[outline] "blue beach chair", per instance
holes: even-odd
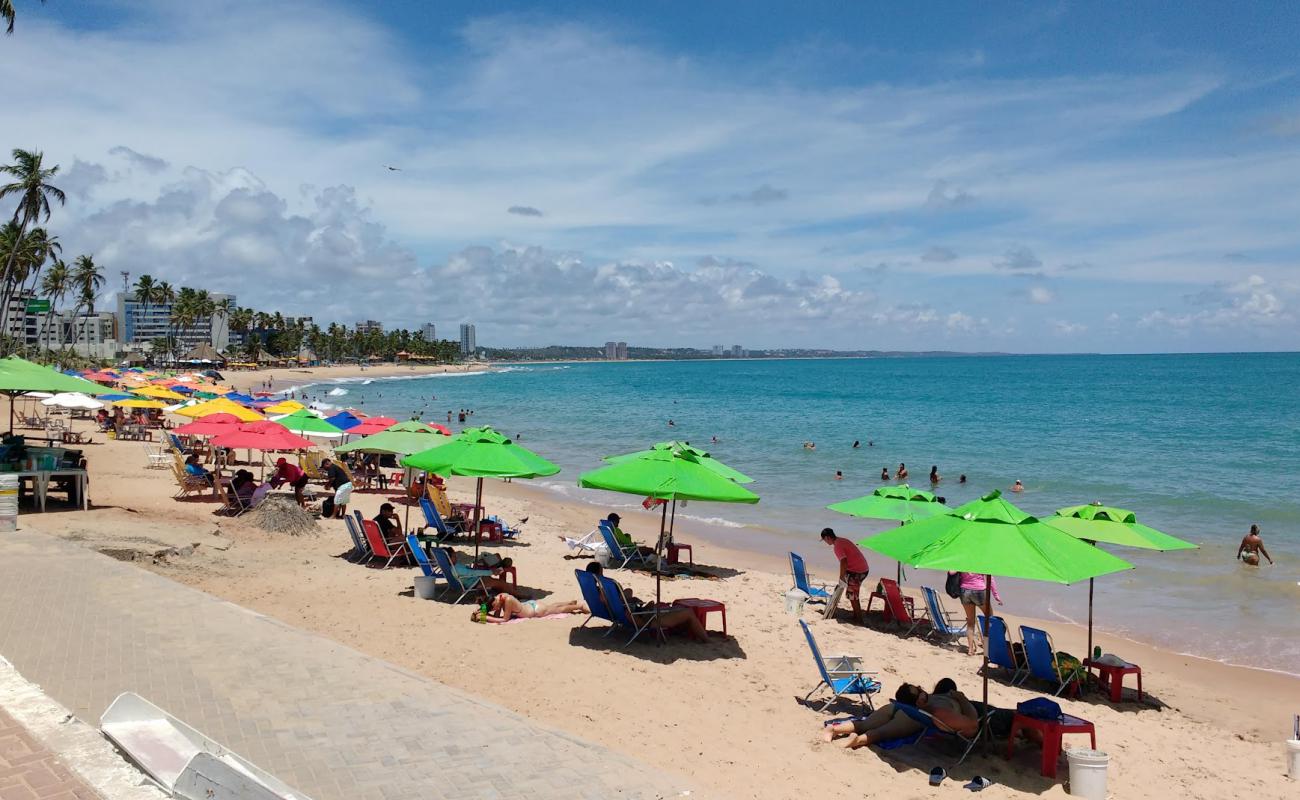
[[[364,537],[358,529],[352,517],[345,516],[344,521],[353,542],[354,547],[352,552],[347,559],[350,561],[357,559],[358,563],[362,560],[369,560],[373,555],[367,545]]]
[[[921,621],[930,623],[931,629],[925,638],[930,638],[937,634],[951,639],[964,635],[966,631],[964,619],[955,622],[957,615],[944,609],[938,593],[932,588],[923,586],[922,591],[925,603],[927,618]]]
[[[881,691],[881,684],[860,668],[861,657],[842,655],[827,659],[822,656],[810,628],[804,620],[798,620],[818,668],[822,680],[803,698],[805,702],[816,692],[824,686],[831,690],[832,696],[817,710],[822,711],[842,695],[856,694],[868,710],[874,710],[870,695]]]
[[[618,626],[632,631],[632,636],[623,644],[623,648],[651,627],[655,618],[655,611],[632,611],[628,606],[621,586],[614,579],[603,576],[599,576],[602,593],[614,623]],[[664,634],[659,629],[658,633],[661,638]]]
[[[645,566],[650,566],[646,556],[642,554],[636,545],[625,547],[621,546],[614,535],[612,527],[607,525],[603,519],[599,527],[604,542],[612,557],[621,561],[617,565],[611,564],[616,568],[623,568],[630,564],[637,564]]]
[[[1009,681],[1012,686],[1024,680],[1027,675],[1023,667],[1017,664],[1013,654],[1007,632],[1005,620],[997,615],[989,619],[979,614],[980,627],[984,633],[985,644],[990,664],[1001,668],[1009,674]]]
[[[1021,625],[1020,631],[1028,668],[1028,675],[1057,687],[1054,694],[1058,696],[1068,687],[1073,686],[1077,691],[1082,671],[1080,667],[1068,671],[1062,670],[1049,634],[1043,630]]]
[[[969,738],[950,728],[927,711],[895,700],[893,704],[896,709],[924,726],[923,730],[918,735],[882,743],[883,749],[890,749],[907,744],[914,744],[926,738],[935,737],[956,741],[964,748],[959,758],[954,762],[953,767],[961,764],[988,730],[988,722],[993,712],[989,709],[980,719],[976,734]]]
[[[415,534],[407,534],[407,541],[409,550],[425,577],[443,578],[441,571],[435,568],[427,556]]]
[[[580,627],[584,627],[593,619],[603,619],[613,624],[606,632],[605,636],[613,630],[617,623],[607,605],[601,592],[598,581],[598,576],[583,569],[575,569],[575,575],[579,585],[583,599],[590,611],[590,615]]]
[[[433,502],[428,497],[423,497],[418,501],[426,519],[426,527],[433,527],[437,533],[435,537],[440,543],[449,540],[457,534],[464,532],[462,526],[458,523],[448,524],[441,516]]]
[[[446,587],[444,591],[449,590],[453,593],[460,592],[453,603],[459,603],[466,597],[477,591],[482,593],[485,600],[487,596],[487,590],[482,584],[482,579],[491,576],[491,572],[486,570],[467,570],[461,573],[457,573],[446,549],[442,548],[436,548],[432,551],[438,569],[446,582]]]
[[[789,559],[794,587],[802,591],[809,596],[809,602],[827,602],[831,593],[826,589],[824,584],[820,587],[811,586],[804,561],[797,553],[789,552]]]

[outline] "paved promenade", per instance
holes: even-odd
[[[597,746],[534,723],[514,713],[353,650],[70,543],[35,533],[0,533],[0,652],[22,675],[92,725],[118,692],[137,692],[317,800],[391,800],[397,798],[653,798],[678,796],[682,787],[670,777]]]
[[[100,796],[75,775],[47,748],[39,742],[2,709],[0,709],[0,800],[100,800]]]

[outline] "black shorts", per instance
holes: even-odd
[[[297,490],[304,489],[308,484],[309,480],[308,476],[305,474],[298,479],[290,483],[291,487]]]

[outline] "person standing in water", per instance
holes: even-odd
[[[930,470],[929,480],[932,485],[937,484],[941,481],[941,477],[937,470],[937,465],[932,465],[931,472]]]
[[[898,480],[904,480],[908,478],[909,473],[904,463],[900,463],[898,469],[894,477]]]
[[[882,467],[882,471],[880,477],[881,481],[887,481],[890,479],[888,469],[887,467]]]
[[[1249,533],[1242,539],[1235,557],[1250,566],[1258,566],[1260,562],[1260,554],[1269,560],[1270,565],[1274,563],[1264,546],[1257,524],[1252,524]]]

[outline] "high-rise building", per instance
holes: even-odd
[[[462,355],[467,356],[471,356],[477,352],[475,324],[470,323],[462,323],[460,326],[460,342]]]
[[[724,346],[720,344],[717,344],[712,346],[712,352],[713,356],[717,357],[721,357],[725,354],[725,350]]]
[[[613,341],[607,341],[604,346],[606,360],[615,360],[617,357],[617,343]]]
[[[420,335],[423,340],[427,342],[433,342],[437,340],[435,323],[429,322],[422,325],[420,332]]]
[[[734,344],[731,349],[731,353],[732,357],[738,358],[742,357],[744,352],[740,344]]]
[[[626,342],[621,341],[616,344],[616,360],[627,360],[628,356],[628,346]]]
[[[382,334],[384,330],[383,322],[375,320],[364,320],[355,323],[355,331],[359,334],[373,332]]]
[[[227,317],[219,310],[209,317],[196,320],[191,324],[180,328],[173,328],[172,319],[173,303],[155,303],[143,304],[126,294],[118,293],[117,298],[117,327],[121,342],[128,345],[137,345],[147,343],[155,339],[175,336],[181,350],[187,350],[203,343],[209,344],[219,351],[227,347],[230,342],[230,331]],[[235,295],[211,292],[210,297],[215,303],[229,300],[232,308],[237,305]]]

